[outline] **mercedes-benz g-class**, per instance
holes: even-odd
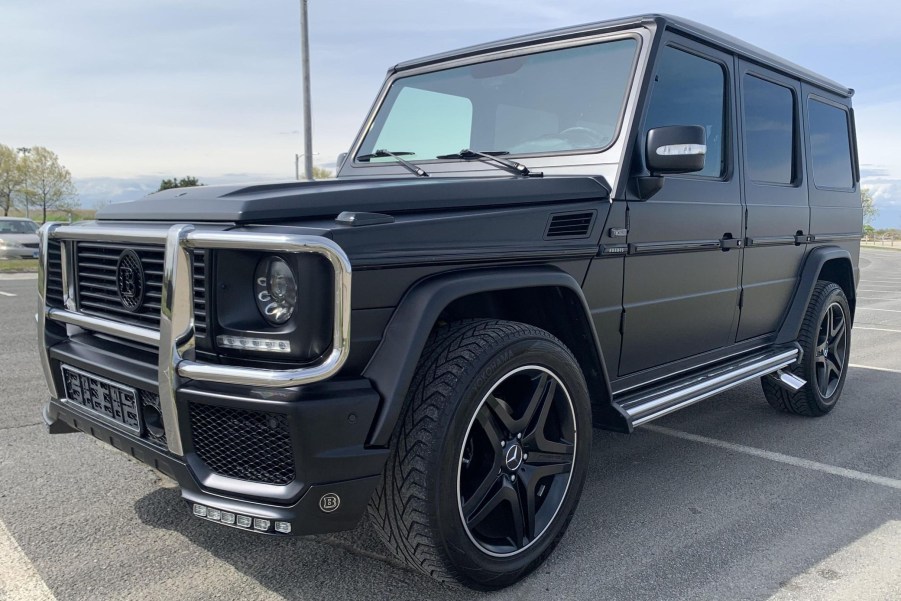
[[[593,427],[624,432],[752,379],[761,379],[763,396],[776,410],[817,417],[834,409],[847,375],[862,218],[851,89],[740,41],[684,19],[650,15],[550,31],[418,59],[394,66],[334,180],[168,190],[101,210],[95,222],[41,228],[39,355],[51,394],[43,414],[51,432],[85,431],[176,479],[190,512],[209,522],[276,537],[353,529],[367,512],[390,550],[415,570],[478,588],[501,588],[533,570],[555,547],[574,513],[589,466]]]

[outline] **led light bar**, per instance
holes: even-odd
[[[237,528],[257,532],[290,534],[292,530],[291,522],[279,521],[273,521],[269,519],[237,514],[195,503],[192,508],[194,515],[211,521]]]
[[[284,340],[261,338],[227,335],[219,335],[217,338],[217,345],[222,348],[280,353],[291,353],[291,348],[290,341]]]

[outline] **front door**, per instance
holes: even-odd
[[[659,54],[639,144],[644,148],[647,129],[670,125],[703,125],[707,131],[707,157],[703,172],[665,177],[663,188],[647,201],[630,201],[628,206],[629,252],[625,259],[623,302],[625,312],[619,375],[623,376],[726,346],[732,343],[738,311],[743,214],[738,173],[733,167],[736,154],[734,107],[732,78],[733,56],[671,35]]]

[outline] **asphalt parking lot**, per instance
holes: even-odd
[[[661,420],[628,436],[595,430],[591,471],[578,512],[559,548],[536,573],[514,587],[488,596],[444,587],[390,562],[365,523],[354,532],[319,538],[275,539],[224,528],[193,518],[170,483],[146,467],[83,434],[48,436],[38,414],[46,393],[34,347],[35,279],[0,279],[0,600],[10,599],[167,599],[535,599],[901,599],[901,252],[864,249],[861,256],[862,277],[852,347],[852,366],[840,405],[827,417],[812,420],[771,411],[755,381]]]

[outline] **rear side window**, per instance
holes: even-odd
[[[652,97],[648,107],[646,122],[647,129],[675,125],[702,125],[707,133],[707,152],[704,170],[691,175],[719,177],[724,173],[725,101],[725,72],[720,64],[672,47],[667,47],[662,50],[658,65]]]
[[[754,181],[767,183],[788,184],[794,182],[795,113],[793,92],[787,87],[770,82],[751,75],[745,75],[743,85],[746,157],[746,165],[749,178]]]
[[[848,112],[839,108],[810,98],[808,105],[810,136],[810,151],[814,180],[817,187],[849,189],[854,187],[854,181],[851,158]]]

